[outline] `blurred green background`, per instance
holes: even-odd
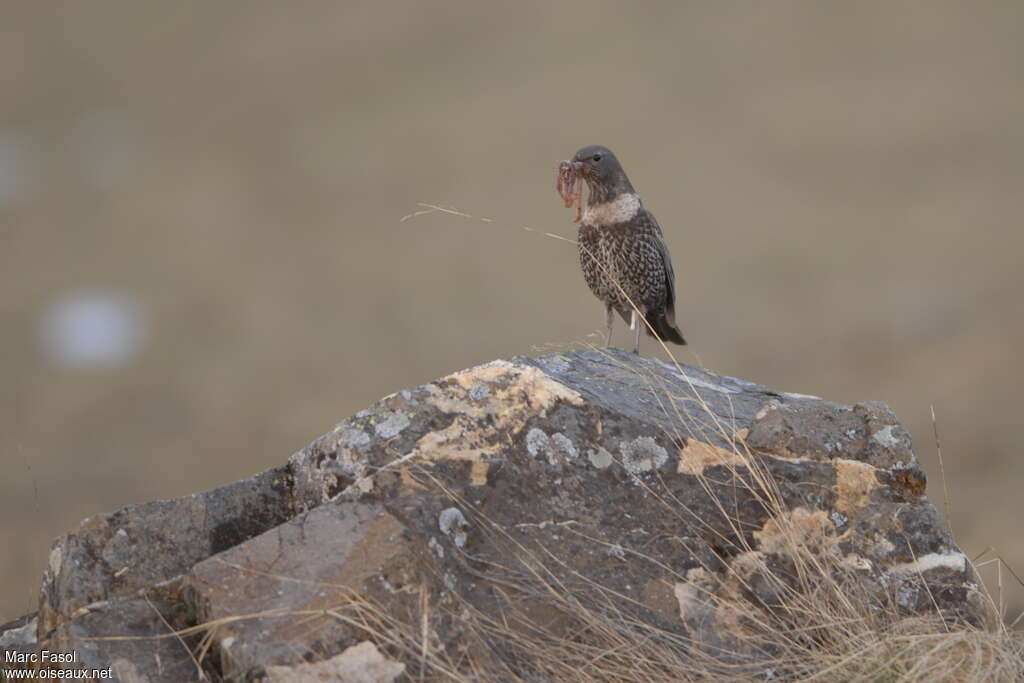
[[[1024,575],[1019,421],[1024,178],[1024,3],[976,2],[479,3],[464,2],[276,3],[15,2],[6,4],[0,30],[0,482],[0,621],[33,609],[50,541],[82,518],[129,503],[187,495],[278,464],[338,421],[386,394],[491,359],[600,342],[604,313],[583,284],[572,245],[520,229],[524,225],[573,238],[576,230],[553,188],[555,163],[587,143],[613,148],[667,234],[679,280],[678,321],[691,344],[678,358],[774,387],[843,401],[886,400],[911,430],[937,506],[945,507],[929,408],[937,410],[954,533],[971,557],[993,546]],[[400,223],[422,200],[496,219],[489,224],[435,214]],[[1002,572],[1011,619],[1024,608],[1024,590]],[[995,564],[985,574],[996,589]]]

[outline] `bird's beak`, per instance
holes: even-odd
[[[587,175],[589,171],[585,164],[580,161],[572,161],[572,167],[575,172],[582,175]]]

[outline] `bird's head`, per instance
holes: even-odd
[[[576,152],[572,159],[573,168],[582,176],[590,190],[590,203],[609,201],[621,194],[634,192],[629,180],[615,155],[605,147],[597,145],[592,145],[583,148]]]

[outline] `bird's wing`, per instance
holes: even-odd
[[[646,214],[654,230],[657,246],[660,253],[664,269],[666,284],[666,313],[670,320],[674,321],[675,291],[675,280],[674,271],[668,248],[661,229],[653,214],[647,211]]]

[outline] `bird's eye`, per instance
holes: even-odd
[[[601,154],[596,154],[592,156],[593,161],[598,162],[600,161],[602,157]]]

